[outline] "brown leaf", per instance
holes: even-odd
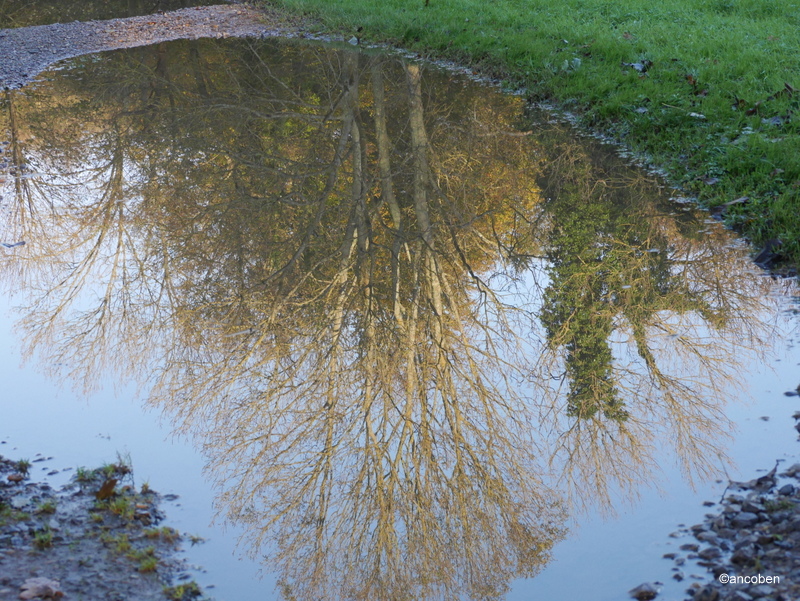
[[[99,500],[104,500],[112,496],[114,493],[115,488],[118,481],[116,478],[108,478],[103,484],[97,492],[95,492],[95,497]]]
[[[746,115],[751,116],[757,114],[759,110],[761,103],[760,101],[754,104],[751,108],[746,111]]]
[[[686,79],[692,87],[697,86],[697,79],[692,74],[688,74],[687,76],[686,74]]]

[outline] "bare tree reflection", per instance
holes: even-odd
[[[565,500],[607,508],[615,491],[632,495],[670,445],[690,476],[713,469],[726,425],[721,392],[737,372],[742,352],[770,336],[759,316],[762,280],[752,276],[724,237],[699,236],[694,216],[666,216],[670,206],[646,178],[605,162],[560,132],[519,127],[520,100],[438,78],[405,61],[289,45],[203,42],[115,53],[84,65],[80,82],[64,77],[23,94],[15,106],[32,140],[26,152],[43,166],[28,192],[15,190],[14,215],[6,233],[36,240],[21,252],[1,257],[9,285],[30,289],[30,309],[23,322],[30,344],[90,386],[104,363],[151,379],[151,400],[204,446],[226,517],[247,525],[248,547],[278,568],[286,598],[492,598],[502,595],[511,579],[537,573],[564,532]]]

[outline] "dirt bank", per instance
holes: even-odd
[[[27,473],[31,466],[27,461],[13,461],[0,456],[0,600],[33,599],[102,599],[108,601],[184,601],[202,596],[197,585],[189,581],[178,550],[185,537],[173,529],[159,525],[164,516],[158,507],[163,497],[144,486],[136,490],[129,466],[121,461],[92,470],[79,469],[68,484],[57,491],[45,483],[28,481]]]
[[[240,37],[301,36],[303,23],[274,11],[258,10],[239,4],[210,6],[183,9],[166,13],[103,21],[60,23],[49,25],[0,30],[0,89],[11,89],[23,86],[48,67],[60,60],[96,52],[141,46],[178,39]]]

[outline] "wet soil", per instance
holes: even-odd
[[[254,8],[239,4],[196,7],[145,16],[99,21],[63,23],[0,30],[0,89],[12,89],[20,87],[31,81],[36,75],[60,60],[96,52],[141,46],[179,39],[245,37],[297,36],[302,34],[308,24],[273,11]]]
[[[188,578],[178,550],[184,539],[176,530],[158,525],[164,516],[158,507],[163,497],[147,488],[135,490],[129,468],[123,464],[112,464],[96,470],[82,470],[66,485],[57,491],[45,483],[28,481],[24,464],[0,457],[0,600],[32,598],[121,601],[162,601],[166,599],[185,600],[200,597],[200,591]],[[23,596],[27,586],[34,589],[29,597]]]

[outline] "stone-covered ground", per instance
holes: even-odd
[[[141,601],[186,600],[201,596],[197,585],[188,581],[178,550],[184,537],[172,528],[158,525],[163,516],[159,508],[161,496],[144,486],[136,490],[129,467],[123,462],[113,463],[94,470],[79,469],[68,484],[57,491],[45,483],[31,482],[27,474],[32,465],[24,460],[10,460],[0,456],[0,600],[23,599],[102,599],[108,601]]]

